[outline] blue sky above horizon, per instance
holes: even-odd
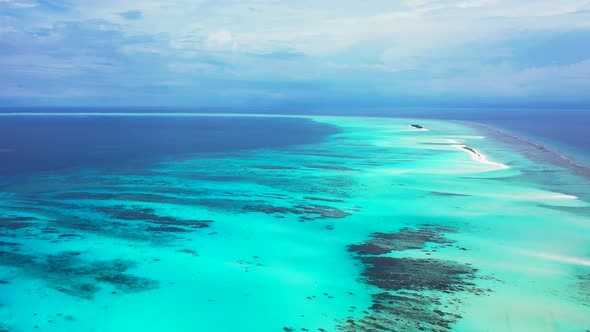
[[[342,1],[182,0],[165,2],[152,0],[127,1],[111,0],[0,0],[0,105],[180,106],[221,107],[416,106],[476,106],[481,105],[528,106],[590,106],[590,2],[574,0],[462,0]]]

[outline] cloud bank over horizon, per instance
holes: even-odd
[[[388,106],[402,105],[427,106],[529,105],[537,107],[545,105],[589,107],[590,100],[590,2],[574,0],[461,0],[343,1],[181,0],[165,3],[160,1],[0,0],[0,105],[181,106],[217,107]]]

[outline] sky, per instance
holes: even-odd
[[[464,107],[491,106],[569,107],[590,108],[590,0],[370,0],[364,1],[334,0],[242,0],[188,0],[166,1],[144,0],[0,0],[0,106],[37,105],[232,107],[252,108],[277,107],[319,107],[460,106]]]

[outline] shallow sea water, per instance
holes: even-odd
[[[475,129],[444,121],[400,119],[313,117],[313,121],[336,128],[323,138],[296,145],[294,141],[272,147],[244,146],[231,151],[208,151],[195,155],[185,154],[119,169],[113,165],[94,167],[79,165],[75,170],[4,176],[0,192],[0,331],[587,331],[590,327],[590,182],[567,169],[530,159],[509,146],[486,137]],[[235,122],[261,119],[236,117]]]

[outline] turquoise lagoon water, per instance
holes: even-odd
[[[127,167],[77,165],[75,169],[54,172],[38,169],[27,174],[6,171],[0,191],[0,331],[587,331],[590,327],[590,228],[589,181],[566,168],[537,160],[473,128],[445,121],[372,118],[313,117],[308,126],[325,125],[332,129],[321,140],[318,136],[302,145],[290,140],[272,147],[253,144],[222,152],[211,149],[198,154],[180,154]],[[236,123],[264,118],[234,117]]]

